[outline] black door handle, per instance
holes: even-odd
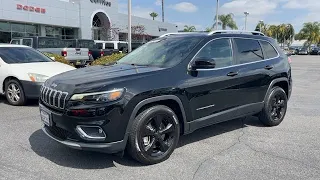
[[[265,67],[266,70],[270,70],[273,69],[273,66],[268,65],[266,66]]]
[[[238,72],[231,72],[227,74],[227,76],[231,76],[232,77],[238,75]]]

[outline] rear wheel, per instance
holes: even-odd
[[[280,124],[283,120],[285,116],[287,109],[287,96],[285,92],[282,88],[278,87],[275,87],[271,89],[271,90],[268,94],[268,96],[263,109],[260,113],[259,116],[260,121],[265,125],[270,126],[276,126]]]
[[[169,158],[175,148],[177,144],[179,139],[180,131],[179,125],[177,117],[173,111],[166,106],[158,105],[147,109],[141,113],[135,118],[129,138],[128,150],[131,156],[138,161],[144,164],[153,164],[161,162]]]
[[[5,92],[7,100],[11,105],[20,106],[25,104],[26,102],[26,100],[24,92],[22,87],[18,80],[12,79],[13,80],[9,80],[5,85]]]

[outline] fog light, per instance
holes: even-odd
[[[105,140],[106,136],[106,135],[102,128],[98,126],[88,126],[78,125],[76,128],[77,133],[79,134],[82,139],[90,141],[101,141]]]

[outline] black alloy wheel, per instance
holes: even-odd
[[[287,109],[287,95],[284,90],[280,87],[273,87],[268,94],[264,106],[263,110],[259,113],[259,118],[261,122],[265,125],[270,126],[276,126],[280,124],[283,120],[285,116]]]
[[[132,132],[129,137],[129,152],[133,158],[139,161],[144,164],[153,164],[161,162],[167,159],[172,153],[177,145],[180,133],[179,125],[177,117],[173,111],[169,108],[165,106],[159,105],[150,108],[144,111],[137,116],[134,123],[132,127]]]
[[[271,103],[269,105],[269,111],[271,119],[271,120],[276,121],[278,121],[283,118],[284,114],[286,110],[285,98],[279,94],[277,94],[271,99]]]

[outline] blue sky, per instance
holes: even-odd
[[[220,0],[220,13],[233,13],[239,29],[243,29],[245,20],[243,12],[247,11],[251,14],[248,17],[248,29],[254,29],[259,20],[263,20],[267,24],[271,24],[290,23],[294,25],[296,31],[300,30],[304,22],[316,21],[320,21],[320,0]],[[165,0],[165,21],[168,22],[177,24],[181,30],[184,25],[194,25],[198,30],[202,30],[213,25],[216,8],[216,0]],[[148,15],[153,11],[158,13],[159,15],[156,20],[161,21],[161,0],[132,0],[132,9],[133,15],[146,18],[152,18]],[[127,11],[127,0],[119,0],[119,12],[126,13]]]

